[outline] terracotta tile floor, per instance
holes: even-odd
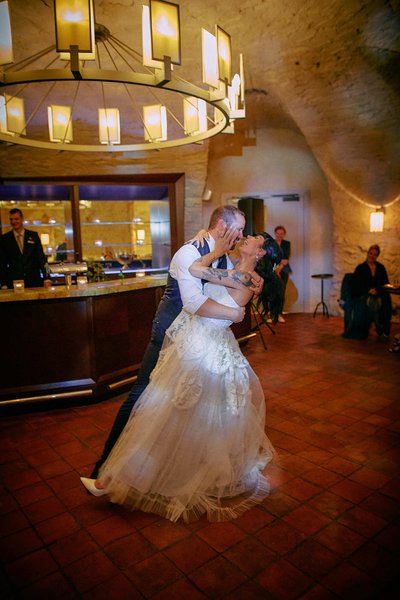
[[[190,525],[174,524],[150,514],[131,512],[85,493],[78,476],[89,474],[123,396],[94,405],[57,408],[25,409],[18,414],[4,414],[1,423],[1,583],[1,598],[57,598],[130,599],[153,598],[158,600],[219,598],[234,599],[383,599],[400,597],[399,563],[400,553],[400,488],[399,469],[400,447],[400,355],[388,352],[391,342],[379,340],[373,332],[367,342],[342,339],[342,318],[289,314],[285,324],[276,325],[276,336],[263,328],[269,351],[264,351],[258,335],[242,349],[261,379],[267,399],[269,435],[279,454],[268,470],[273,485],[270,497],[234,522],[213,525],[204,520]]]

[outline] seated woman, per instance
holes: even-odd
[[[266,497],[269,490],[268,482],[262,472],[272,457],[273,449],[265,433],[265,400],[260,383],[243,354],[230,328],[231,321],[192,315],[182,310],[167,331],[163,347],[149,384],[135,405],[128,423],[101,470],[98,482],[103,489],[97,491],[83,483],[95,495],[107,494],[112,502],[125,505],[132,509],[155,513],[174,521],[181,518],[187,522],[198,519],[204,513],[210,521],[223,521],[235,518]],[[203,292],[227,307],[243,306],[254,296],[250,288],[256,262],[264,253],[262,236],[243,239],[232,261],[236,269],[215,269],[209,266],[215,258],[212,252],[200,258],[189,268],[192,275],[206,281]]]
[[[370,326],[374,321],[377,334],[388,337],[390,333],[390,325],[392,310],[390,295],[382,287],[389,282],[385,266],[377,260],[380,253],[379,245],[375,244],[368,249],[366,260],[357,266],[353,275],[350,280],[351,309],[343,337],[357,339],[364,339],[368,337]]]

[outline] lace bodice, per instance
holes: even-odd
[[[236,302],[229,293],[228,289],[223,286],[216,285],[211,283],[206,283],[204,286],[204,292],[209,298],[214,300],[219,303],[232,308],[238,308],[238,304]],[[207,319],[214,323],[216,327],[225,328],[231,325],[232,321],[217,319]]]

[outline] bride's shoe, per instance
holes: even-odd
[[[106,494],[107,493],[105,489],[100,489],[95,486],[95,479],[86,478],[84,477],[80,477],[80,479],[85,488],[93,495],[96,496],[102,496]]]

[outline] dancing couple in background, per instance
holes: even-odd
[[[229,327],[232,322],[242,320],[246,304],[262,286],[262,279],[254,271],[257,260],[265,254],[262,236],[242,238],[245,216],[235,207],[221,207],[213,213],[205,240],[200,243],[188,243],[177,252],[171,263],[170,276],[179,286],[169,281],[167,287],[174,288],[182,303],[166,332],[163,346],[146,388],[145,378],[141,378],[142,389],[122,433],[110,452],[104,452],[91,479],[81,478],[84,485],[95,495],[108,495],[111,501],[136,509],[155,513],[174,521],[181,518],[188,522],[197,519],[204,513],[210,521],[225,521],[236,517],[268,495],[268,483],[262,472],[272,457],[273,449],[265,433],[265,402],[261,386]],[[235,241],[240,241],[228,258],[224,254]],[[195,295],[187,293],[191,285]],[[130,397],[138,392],[132,389]],[[156,315],[155,324],[161,320]]]

